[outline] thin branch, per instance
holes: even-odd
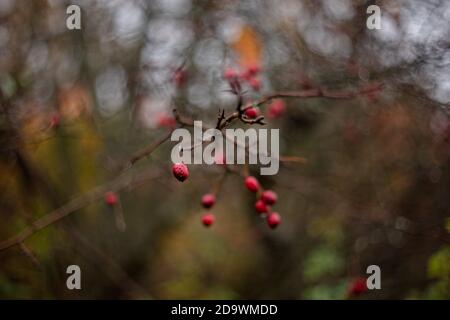
[[[0,251],[19,244],[38,231],[46,227],[59,221],[65,217],[89,204],[102,198],[105,192],[109,190],[118,191],[129,186],[135,178],[122,175],[120,175],[111,182],[96,188],[72,200],[37,220],[17,234],[4,241],[0,242]],[[259,106],[275,98],[303,98],[322,97],[336,99],[344,99],[356,97],[360,95],[376,91],[381,90],[382,84],[367,85],[357,90],[350,91],[350,90],[333,91],[322,88],[291,92],[280,92],[265,97],[252,104],[255,106]],[[242,98],[239,90],[235,90],[238,96],[237,110],[224,119],[223,111],[220,120],[219,131],[230,125],[234,120],[238,119],[247,124],[262,123],[263,118],[251,120],[243,117]],[[171,130],[159,139],[143,149],[136,152],[122,167],[122,171],[129,168],[138,161],[149,155],[171,137]],[[194,126],[193,119],[184,118],[174,108],[173,112],[176,120],[180,126]]]
[[[353,98],[370,93],[380,91],[384,85],[381,83],[374,83],[372,84],[366,85],[356,90],[329,90],[325,88],[315,88],[306,90],[298,91],[294,91],[278,92],[267,96],[262,98],[254,103],[254,106],[260,106],[273,99],[280,98],[317,98],[342,99],[348,99]]]
[[[20,243],[19,246],[21,250],[32,262],[36,267],[40,269],[42,266],[40,262],[35,255],[24,243]]]
[[[255,124],[264,125],[267,123],[264,120],[264,116],[258,116],[258,117],[254,119],[250,119],[244,116],[240,118],[241,121],[247,124],[251,124],[249,125]]]
[[[118,191],[125,188],[134,181],[135,177],[121,175],[111,182],[97,187],[90,191],[68,202],[64,205],[56,209],[44,216],[33,222],[31,226],[25,228],[20,232],[14,236],[4,241],[0,242],[0,251],[16,245],[20,244],[29,237],[38,231],[61,220],[72,213],[95,201],[102,199],[105,192],[109,190],[114,191]],[[143,175],[154,177],[160,176],[155,174],[154,170],[142,173],[137,175],[141,180]]]
[[[216,129],[220,129],[222,121],[225,119],[225,111],[224,109],[220,110],[219,108],[219,114],[216,126]]]
[[[171,137],[172,131],[169,131],[158,139],[150,144],[146,147],[140,150],[139,150],[130,157],[121,167],[121,171],[128,169],[132,166],[138,161],[150,155],[157,148]]]

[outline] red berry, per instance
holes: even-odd
[[[277,195],[274,191],[268,190],[267,190],[262,193],[261,200],[267,205],[274,205],[277,201]]]
[[[231,68],[226,68],[223,76],[226,80],[230,81],[238,77],[238,73],[235,70]]]
[[[115,192],[109,191],[105,193],[104,198],[106,204],[110,206],[115,206],[118,202],[118,197]]]
[[[210,208],[215,204],[216,198],[214,194],[205,194],[202,198],[201,202],[204,207],[206,208]]]
[[[254,76],[260,72],[261,70],[260,64],[254,63],[249,66],[248,67],[246,71],[248,75],[253,76]]]
[[[245,179],[245,185],[249,191],[250,190],[252,192],[257,192],[260,186],[258,181],[255,177],[251,176],[250,176]]]
[[[53,127],[58,127],[60,123],[60,118],[59,114],[55,114],[53,115],[52,115],[49,122],[50,126],[50,127],[55,128]]]
[[[283,100],[279,99],[276,99],[272,101],[268,108],[268,117],[271,118],[277,118],[284,114],[286,109],[285,103]]]
[[[213,224],[215,220],[215,216],[211,213],[206,213],[208,214],[204,214],[201,219],[204,226],[208,227],[212,225]]]
[[[245,109],[244,113],[247,117],[252,119],[256,118],[259,114],[259,110],[257,108],[251,107],[246,109]]]
[[[262,213],[266,213],[268,210],[266,205],[262,200],[258,200],[255,204],[255,208],[257,212],[261,214]]]
[[[248,81],[252,81],[250,80],[255,77],[261,70],[260,66],[257,64],[255,63],[250,65],[240,74],[241,78],[242,78]]]
[[[275,228],[280,224],[281,220],[281,218],[279,214],[275,212],[271,213],[267,216],[267,222],[270,228],[274,229]]]
[[[364,293],[368,290],[367,286],[366,279],[361,277],[356,279],[351,283],[350,284],[348,291],[349,295],[359,295]]]
[[[182,182],[186,180],[189,176],[189,171],[187,166],[183,163],[175,163],[172,168],[173,175],[174,175],[176,179]]]
[[[176,121],[174,118],[164,114],[162,114],[157,117],[157,125],[160,127],[168,128],[171,129],[175,127],[176,127]]]
[[[250,65],[240,73],[240,77],[248,81],[251,81],[252,78],[255,78],[255,75],[256,77],[259,72],[260,74],[261,68],[258,64],[254,63]]]
[[[249,84],[252,89],[256,91],[259,91],[261,87],[261,81],[257,78],[252,78],[249,80]]]

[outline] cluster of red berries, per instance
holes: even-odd
[[[271,190],[262,190],[260,184],[256,178],[252,176],[248,176],[245,180],[245,184],[246,188],[252,192],[260,195],[259,199],[255,202],[255,210],[260,214],[266,216],[266,221],[270,228],[275,228],[279,225],[281,221],[281,216],[276,212],[272,212],[271,208],[277,201],[278,198],[276,193]]]
[[[183,163],[175,163],[172,168],[173,176],[178,180],[182,182],[186,180],[189,176],[189,171],[187,166]],[[201,203],[204,208],[209,209],[213,207],[216,201],[215,195],[211,193],[204,195],[201,200]],[[208,227],[212,225],[215,221],[215,217],[213,213],[209,212],[202,216],[201,220],[204,226]]]
[[[261,71],[260,66],[256,64],[252,64],[244,71],[240,73],[233,68],[229,68],[225,69],[223,76],[229,83],[233,91],[240,91],[240,83],[245,80],[254,91],[259,91],[261,87],[261,82],[257,76]],[[274,99],[269,105],[267,111],[267,116],[272,119],[277,118],[284,114],[286,109],[285,102],[280,99]],[[244,112],[245,116],[251,119],[257,118],[260,114],[259,108],[249,105],[244,108]]]
[[[182,182],[186,180],[189,176],[189,172],[188,168],[185,164],[181,163],[175,163],[172,168],[173,174],[177,180]],[[215,195],[211,193],[204,195],[201,200],[202,205],[204,208],[209,209],[213,207],[216,201]],[[209,212],[203,215],[201,219],[203,225],[207,227],[211,226],[215,222],[215,215]]]
[[[201,202],[202,206],[206,209],[209,209],[213,207],[216,201],[216,198],[214,194],[210,193],[206,194],[202,197]],[[210,212],[206,212],[201,218],[202,224],[207,227],[211,226],[214,222],[215,221],[215,217],[213,213]]]
[[[261,88],[261,80],[257,76],[261,71],[261,67],[257,64],[252,64],[246,68],[243,72],[238,72],[232,68],[225,69],[223,77],[228,81],[229,81],[231,86],[232,86],[237,82],[241,80],[246,81],[251,88],[255,91],[259,91]]]
[[[275,228],[281,223],[281,218],[279,214],[271,211],[271,207],[276,203],[278,198],[276,193],[271,190],[263,190],[260,185],[260,184],[256,178],[252,176],[248,176],[245,180],[245,185],[247,189],[261,196],[259,198],[255,204],[256,211],[260,214],[266,216],[266,220],[270,228]],[[172,168],[173,174],[176,179],[182,182],[186,180],[189,176],[189,171],[187,166],[183,163],[175,163]],[[209,193],[203,196],[201,200],[202,206],[206,209],[211,209],[214,205],[216,201],[216,195]],[[214,223],[215,217],[213,213],[207,212],[202,216],[201,220],[204,226],[209,227]],[[105,201],[109,204],[111,201],[111,195],[105,196]]]
[[[267,117],[271,119],[275,119],[280,117],[284,114],[286,110],[286,106],[284,100],[280,99],[275,99],[268,105],[267,112]],[[259,108],[255,107],[251,105],[249,105],[244,108],[244,112],[245,116],[251,119],[253,119],[257,118],[260,114]]]

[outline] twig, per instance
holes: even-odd
[[[21,242],[19,245],[19,246],[21,250],[33,263],[36,267],[40,269],[41,268],[41,264],[40,262],[35,255],[25,244]]]
[[[136,162],[149,155],[162,144],[170,138],[172,131],[170,131],[161,137],[157,140],[146,147],[140,150],[139,150],[128,159],[121,167],[121,171],[128,169],[136,163]]]
[[[4,241],[0,242],[0,251],[19,244],[38,231],[44,229],[44,228],[61,220],[65,217],[89,204],[102,198],[103,198],[105,192],[109,190],[114,191],[118,191],[126,187],[133,182],[134,177],[132,177],[121,175],[111,182],[97,187],[90,191],[70,201],[37,220],[33,222],[31,226],[25,228],[20,232],[14,236]],[[143,175],[149,175],[155,177],[157,176],[153,170],[142,174],[139,177],[141,180]]]
[[[255,102],[254,106],[260,106],[273,99],[280,98],[321,98],[319,97],[334,99],[345,99],[354,98],[358,96],[378,91],[382,89],[383,85],[382,83],[376,83],[367,85],[356,90],[329,90],[325,88],[315,88],[306,90],[298,91],[292,91],[280,92],[272,94],[262,98],[256,102]]]
[[[19,244],[38,231],[46,227],[59,221],[65,217],[89,204],[102,198],[105,192],[109,190],[116,191],[123,189],[133,182],[133,178],[122,175],[120,175],[111,182],[96,188],[72,200],[37,220],[17,234],[4,241],[0,242],[0,251]],[[367,86],[353,91],[349,90],[333,91],[322,88],[290,92],[281,92],[270,95],[263,98],[253,104],[255,106],[259,106],[275,98],[303,98],[322,97],[336,99],[343,99],[356,97],[356,96],[380,90],[383,84],[376,84]],[[262,123],[263,118],[251,120],[243,117],[242,96],[239,90],[235,90],[238,97],[237,110],[224,119],[224,111],[220,117],[219,131],[230,125],[234,120],[238,119],[247,124]],[[159,139],[143,149],[136,152],[122,167],[122,171],[130,167],[138,161],[149,155],[171,137],[171,130]],[[181,126],[193,126],[193,120],[186,118],[180,116],[176,109],[173,110],[176,121]]]

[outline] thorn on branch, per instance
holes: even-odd
[[[220,110],[219,108],[219,113],[218,120],[216,125],[216,129],[220,129],[222,122],[225,118],[225,111],[224,109]]]
[[[264,119],[264,116],[261,115],[254,119],[250,119],[245,116],[243,116],[240,118],[242,122],[246,123],[247,124],[254,124],[265,125],[266,123]]]

